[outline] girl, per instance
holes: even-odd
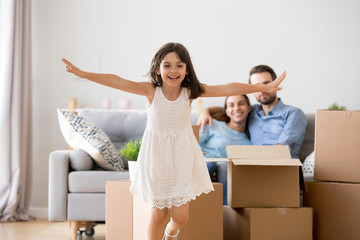
[[[268,91],[276,91],[281,89],[279,85],[285,77],[285,72],[275,81],[267,85],[253,85],[237,83],[209,86],[201,84],[197,78],[188,52],[185,47],[178,43],[167,43],[158,50],[152,61],[149,74],[150,82],[133,82],[112,74],[102,74],[86,72],[81,70],[65,59],[62,60],[66,65],[67,71],[85,79],[131,93],[145,96],[148,101],[148,118],[137,163],[137,169],[130,190],[133,194],[137,194],[152,206],[152,214],[148,229],[148,236],[149,240],[168,239],[176,239],[180,230],[188,220],[189,202],[203,193],[207,193],[213,190],[205,162],[192,130],[190,119],[191,104],[193,100],[200,96],[205,97],[217,97]],[[166,217],[170,210],[171,218],[164,231]]]

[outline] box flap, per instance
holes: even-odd
[[[205,158],[206,162],[227,162],[230,161],[226,158]]]
[[[235,165],[248,165],[257,166],[255,165],[264,166],[302,166],[302,164],[299,159],[240,159],[236,158],[234,159],[230,159],[234,164]]]
[[[300,184],[300,189],[306,192],[307,191],[307,187],[305,181],[303,168],[301,168],[303,167],[299,168],[299,172]]]
[[[264,146],[248,145],[228,145],[226,148],[227,154],[229,159],[291,159],[291,155],[289,149],[290,148],[286,145],[268,145]]]
[[[288,146],[284,145],[265,146],[245,145],[228,145],[226,148],[229,160],[233,162],[236,165],[248,165],[271,166],[302,166],[301,162],[297,159],[291,159],[290,151]]]

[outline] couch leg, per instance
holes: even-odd
[[[72,237],[72,240],[77,240],[77,233],[80,226],[79,225],[80,222],[78,221],[70,221],[70,225]]]
[[[83,231],[80,231],[79,227],[80,228],[90,228],[94,226],[94,222],[92,221],[70,221],[70,225],[72,237],[72,240],[77,240],[78,238],[78,236],[79,230],[82,235]]]

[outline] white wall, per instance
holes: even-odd
[[[130,98],[134,108],[145,108],[145,98],[131,95],[82,80],[77,79],[66,72],[60,58],[66,57],[85,70],[112,73],[137,81],[148,81],[144,75],[148,72],[151,59],[159,47],[170,41],[181,42],[189,49],[199,79],[203,82],[209,84],[225,83],[234,81],[247,82],[248,72],[254,65],[265,64],[272,66],[277,73],[287,69],[287,78],[283,85],[284,89],[279,95],[285,103],[300,107],[306,112],[314,112],[319,108],[326,108],[334,102],[344,105],[351,109],[360,109],[360,73],[360,0],[340,0],[296,1],[280,0],[276,1],[258,0],[235,1],[231,0],[215,1],[203,0],[199,1],[189,0],[178,1],[142,0],[123,1],[113,0],[32,0],[34,122],[34,172],[32,205],[34,209],[47,207],[48,156],[51,151],[65,148],[66,144],[59,130],[56,112],[56,107],[67,107],[68,97],[77,97],[80,107],[100,107],[102,98],[110,98],[115,109],[120,98]],[[223,98],[204,99],[204,107],[222,104]]]

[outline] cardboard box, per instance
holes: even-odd
[[[198,125],[192,125],[192,127],[196,140],[197,138],[198,144],[199,142],[199,132],[200,126]]]
[[[315,157],[316,157],[314,173],[314,179],[319,180],[360,183],[360,111],[345,111],[319,110],[316,113],[315,136]]]
[[[319,240],[337,240],[341,239],[352,240],[356,240],[360,239],[360,184],[339,183],[333,182],[306,182],[307,188],[307,192],[304,192],[304,206],[308,206],[314,208],[314,239]]]
[[[247,207],[300,207],[300,190],[299,169],[302,165],[298,159],[291,159],[290,152],[288,146],[244,146],[227,146],[227,152],[229,161],[228,166],[228,205],[234,208]]]
[[[228,206],[224,206],[224,240],[312,240],[312,228],[313,212],[312,208],[248,208],[234,209]]]
[[[147,229],[151,211],[151,206],[144,202],[137,196],[133,197],[129,191],[131,181],[110,181],[106,183],[106,240],[142,240],[147,239]],[[223,238],[223,231],[222,184],[218,183],[213,183],[215,191],[208,194],[203,194],[190,203],[190,217],[188,222],[185,227],[181,230],[178,239],[191,240],[207,239],[220,240]],[[166,221],[164,228],[167,223]]]

